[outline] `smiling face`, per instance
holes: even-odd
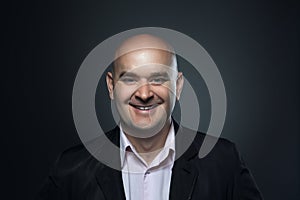
[[[107,75],[107,85],[109,90],[110,98],[115,101],[116,107],[119,114],[123,130],[125,130],[127,134],[140,138],[150,137],[158,133],[166,127],[169,127],[171,120],[171,114],[175,105],[176,97],[179,98],[183,83],[183,79],[182,74],[177,72],[176,59],[174,54],[165,50],[144,48],[146,49],[135,50],[120,57],[115,61],[114,71],[113,75],[110,71]]]

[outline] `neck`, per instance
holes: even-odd
[[[171,123],[171,119],[169,119],[158,133],[150,137],[144,138],[135,137],[129,134],[126,133],[128,133],[125,129],[124,132],[128,139],[142,158],[148,163],[146,164],[150,164],[161,150],[163,148],[170,129]]]

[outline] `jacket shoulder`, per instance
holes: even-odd
[[[105,134],[83,144],[83,143],[70,147],[65,150],[59,155],[50,171],[50,177],[57,185],[61,185],[65,181],[70,179],[88,177],[92,176],[98,168],[104,165],[91,154],[86,146],[93,146],[98,149],[102,150],[102,148],[106,140],[102,137],[107,137],[109,140],[114,139],[115,136],[113,131],[110,131]]]
[[[238,162],[240,158],[239,159],[239,154],[236,148],[236,145],[231,141],[227,139],[220,137],[219,138],[199,131],[195,131],[184,127],[182,129],[186,135],[194,134],[196,133],[195,137],[191,146],[188,154],[196,156],[195,154],[197,154],[197,156],[200,160],[199,153],[201,151],[207,151],[207,154],[202,158],[200,159],[205,160],[215,161],[219,163],[222,162],[230,164],[235,164],[232,162]]]

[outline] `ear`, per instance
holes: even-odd
[[[182,90],[183,89],[184,79],[182,72],[178,72],[178,74],[176,84],[176,97],[178,101],[179,101]]]
[[[113,93],[114,87],[114,83],[113,76],[111,72],[108,72],[106,76],[106,80],[107,86],[109,93],[110,99],[113,100],[114,98],[114,93],[113,95],[114,91]]]

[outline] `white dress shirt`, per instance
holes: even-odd
[[[124,133],[120,125],[120,150],[122,173],[123,184],[127,200],[168,200],[169,198],[170,185],[172,172],[172,168],[174,163],[175,157],[175,135],[173,123],[172,123],[164,146],[163,148],[150,164],[148,165],[145,161],[137,152]]]

